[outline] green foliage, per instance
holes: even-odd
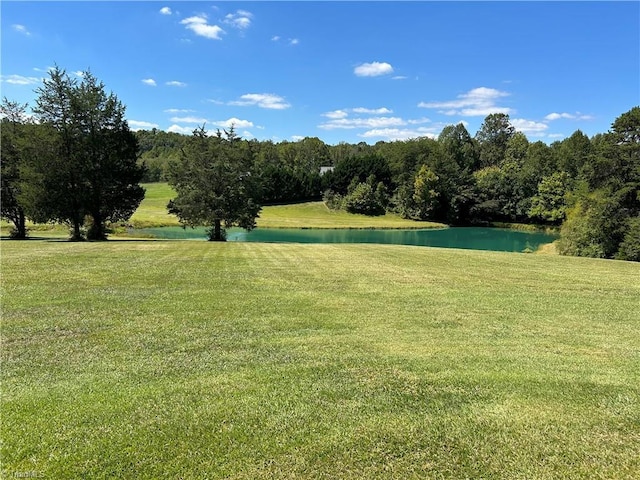
[[[184,226],[196,226],[203,225],[211,227],[209,234],[209,240],[221,241],[225,240],[225,228],[237,226],[250,230],[256,226],[256,219],[260,211],[260,180],[252,170],[252,160],[246,144],[236,136],[233,128],[223,137],[219,130],[216,136],[209,137],[202,126],[195,130],[192,137],[185,147],[181,160],[171,165],[169,183],[175,190],[178,195],[167,204],[169,212],[176,215]]]
[[[556,146],[557,152],[558,166],[560,170],[568,174],[569,178],[574,179],[578,178],[583,172],[583,170],[590,160],[593,148],[590,140],[582,131],[578,130],[569,137],[561,142]]]
[[[142,130],[135,132],[139,147],[139,163],[146,168],[143,182],[147,183],[154,182],[163,182],[167,180],[168,171],[170,162],[180,158],[180,151],[188,140],[189,136],[171,132],[166,132],[155,129],[149,130]]]
[[[578,197],[576,206],[572,210],[561,230],[561,253],[575,255],[631,259],[637,258],[637,218],[640,212],[640,107],[635,107],[616,119],[612,126],[612,131],[599,137],[592,142],[594,152],[591,163],[584,166],[583,171],[588,187],[599,187]],[[580,184],[583,191],[585,184]]]
[[[475,137],[479,144],[480,158],[480,163],[482,167],[487,167],[499,165],[505,160],[505,154],[511,138],[515,134],[515,129],[510,123],[509,115],[501,113],[488,114]]]
[[[544,222],[552,226],[561,223],[568,205],[585,211],[595,223],[586,230],[603,228],[609,234],[597,233],[602,237],[614,235],[593,252],[608,258],[615,255],[624,235],[626,221],[640,211],[640,150],[640,107],[634,107],[614,121],[611,131],[589,138],[579,131],[562,141],[549,146],[540,141],[530,143],[523,133],[515,131],[506,114],[489,114],[473,139],[462,124],[445,126],[437,140],[424,137],[401,141],[329,145],[314,137],[295,142],[243,141],[238,143],[237,154],[245,159],[245,169],[252,172],[253,190],[262,192],[258,204],[280,204],[320,199],[323,191],[326,204],[335,209],[348,207],[351,211],[370,212],[390,211],[409,219],[429,219],[450,224],[482,224],[494,222]],[[42,124],[23,138],[39,138],[38,142],[26,142],[22,153],[17,156],[14,142],[3,141],[3,190],[10,182],[18,195],[13,196],[29,207],[27,217],[39,221],[64,221],[74,226],[79,237],[85,225],[101,225],[108,222],[94,222],[95,208],[90,212],[80,168],[72,167],[81,158],[71,150],[87,151],[92,145],[74,140],[73,122],[63,125],[50,122],[46,129]],[[181,163],[186,147],[193,148],[191,136],[154,130],[135,132],[139,150],[138,168],[145,166],[145,180],[160,181],[170,176],[169,165]],[[49,81],[59,98],[80,85],[61,74],[58,82]],[[5,166],[20,155],[30,158],[18,171],[20,180]],[[609,191],[613,207],[599,207],[597,191]],[[11,193],[4,193],[3,207],[12,208]],[[130,153],[134,146],[122,140],[123,149]],[[320,166],[335,168],[320,176]],[[572,220],[569,231],[581,222]],[[55,185],[67,185],[67,189],[56,189]],[[609,214],[609,220],[595,220]],[[49,195],[41,194],[45,186]],[[96,174],[108,176],[109,171]],[[85,100],[91,96],[88,88]],[[55,128],[55,136],[48,129]]]
[[[532,199],[532,205],[528,215],[533,218],[538,218],[548,222],[558,224],[564,220],[567,206],[565,199],[567,193],[570,186],[570,179],[568,173],[564,172],[556,172],[550,176],[544,177],[538,186],[538,193]]]
[[[452,157],[462,171],[472,172],[477,169],[479,165],[479,155],[477,142],[472,138],[462,123],[460,123],[454,126],[450,125],[445,127],[440,134],[438,138],[438,142],[442,147],[443,153]]]
[[[344,197],[341,195],[336,193],[331,190],[326,190],[323,195],[323,202],[329,209],[333,210],[337,210],[344,209]]]
[[[325,187],[343,195],[347,193],[349,185],[353,182],[360,183],[365,183],[372,175],[375,183],[382,182],[389,188],[391,185],[391,171],[388,162],[382,157],[378,155],[357,156],[349,157],[337,163],[333,171],[325,174],[323,180]]]
[[[567,211],[567,219],[563,224],[561,230],[561,237],[558,243],[558,252],[563,255],[582,256],[598,258],[605,258],[606,254],[603,240],[596,223],[599,219],[595,211],[582,203],[579,203]]]
[[[519,167],[523,165],[527,157],[530,144],[526,136],[521,132],[516,132],[508,139],[503,162],[506,163],[510,163],[517,164]]]
[[[623,240],[619,247],[616,258],[623,260],[627,260],[631,261],[640,262],[640,216],[638,216],[629,219],[626,224],[625,233]]]
[[[73,228],[72,239],[81,240],[86,216],[91,218],[88,238],[95,240],[107,239],[107,223],[129,220],[144,196],[144,190],[139,185],[145,169],[137,164],[137,142],[124,117],[125,108],[113,93],[107,94],[104,85],[89,72],[84,72],[81,82],[71,78],[57,66],[37,90],[38,96],[34,112],[39,115],[38,139],[33,142],[35,152],[44,152],[33,157],[24,171],[29,184],[23,195],[31,215],[36,221],[55,221],[70,224]]]
[[[322,178],[320,177],[319,170],[306,171],[302,169],[295,169],[279,164],[268,164],[259,169],[259,174],[262,180],[262,204],[272,204],[313,200],[318,199],[322,188]]]
[[[567,220],[562,224],[559,246],[560,253],[566,255],[587,256],[601,258],[614,258],[624,240],[630,215],[637,215],[637,210],[628,208],[629,197],[636,192],[624,191],[614,192],[606,189],[590,193],[584,198],[578,200],[575,206],[567,210]]]
[[[424,220],[432,218],[433,212],[437,209],[439,196],[439,192],[436,190],[439,179],[439,177],[425,165],[422,165],[417,173],[414,181],[413,196],[416,214],[419,219]]]
[[[477,191],[477,203],[473,208],[473,215],[488,220],[495,220],[505,218],[504,211],[504,206],[507,200],[509,186],[503,170],[499,167],[495,165],[477,171],[473,174]]]
[[[385,210],[376,191],[369,182],[364,182],[362,183],[358,183],[343,200],[344,208],[349,213],[361,214],[375,216],[384,214]]]
[[[26,217],[24,203],[19,200],[22,187],[22,180],[20,172],[21,167],[27,160],[27,154],[28,130],[26,114],[27,105],[9,101],[5,96],[0,107],[1,126],[0,131],[1,136],[0,143],[0,176],[1,192],[0,213],[1,217],[10,221],[13,225],[11,237],[17,239],[23,239],[27,238]]]

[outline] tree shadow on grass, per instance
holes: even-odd
[[[102,243],[125,242],[153,242],[164,241],[164,239],[146,238],[112,238],[105,240],[91,240],[73,241],[68,238],[58,237],[36,236],[30,236],[24,239],[18,239],[2,235],[0,237],[0,241],[22,242],[27,241],[42,241],[52,243],[95,243],[97,244]]]

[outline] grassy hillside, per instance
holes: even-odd
[[[263,208],[257,222],[259,227],[268,228],[422,228],[443,227],[444,225],[431,222],[417,222],[403,219],[396,215],[389,214],[377,217],[352,214],[342,211],[331,211],[321,202],[306,203],[290,205],[267,206]],[[176,217],[167,213],[166,206],[174,194],[173,190],[165,183],[144,184],[146,191],[145,199],[130,220],[135,227],[174,226],[179,224]]]
[[[631,479],[640,477],[640,265],[628,262],[398,246],[267,244],[141,241],[90,243],[2,241],[2,477],[28,471],[49,478],[378,478]]]

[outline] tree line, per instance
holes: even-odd
[[[178,193],[167,207],[186,225],[209,225],[211,239],[223,239],[225,227],[236,225],[253,229],[261,205],[323,199],[329,207],[372,216],[392,211],[408,219],[440,221],[452,225],[483,225],[501,222],[545,225],[560,228],[559,248],[562,254],[640,260],[640,106],[618,116],[608,132],[589,137],[578,130],[566,139],[552,143],[533,142],[513,127],[507,114],[489,114],[473,137],[462,123],[445,127],[437,139],[423,137],[404,141],[328,145],[314,136],[296,142],[242,139],[233,130],[207,133],[205,124],[186,135],[156,130],[131,132],[124,118],[124,106],[88,71],[78,82],[56,68],[39,89],[33,117],[26,114],[26,107],[4,99],[2,106],[2,216],[14,224],[14,237],[26,237],[26,220],[63,222],[72,226],[72,238],[81,239],[86,225],[88,238],[105,239],[109,224],[128,220],[144,196],[140,182],[168,181]]]
[[[378,215],[390,211],[409,219],[438,221],[453,225],[484,225],[500,223],[525,223],[558,228],[560,232],[559,248],[562,254],[640,260],[640,107],[635,107],[616,118],[608,132],[589,137],[579,130],[567,138],[548,145],[540,140],[532,142],[512,126],[508,114],[489,114],[473,137],[462,123],[445,127],[437,139],[423,137],[404,141],[329,145],[314,137],[292,142],[241,140],[237,142],[255,177],[260,178],[260,204],[270,204],[323,199],[328,207],[369,215]],[[154,130],[135,132],[143,147],[140,161],[157,166],[155,181],[172,181],[171,168],[193,137]],[[220,142],[219,131],[210,141]],[[325,173],[321,173],[321,167],[332,167]]]

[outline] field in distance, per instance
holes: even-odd
[[[630,479],[639,477],[640,331],[640,265],[632,262],[388,245],[326,244],[322,245],[133,241],[96,242],[34,241],[2,241],[2,438],[3,478],[27,472],[46,478],[372,478]]]
[[[333,211],[327,208],[323,202],[309,202],[297,204],[268,206],[263,207],[257,222],[258,227],[267,228],[399,228],[406,229],[429,228],[442,228],[446,225],[432,222],[420,222],[403,219],[399,215],[389,214],[375,217],[353,214],[342,211]],[[168,202],[176,194],[167,183],[153,183],[143,185],[146,190],[145,198],[131,219],[130,223],[138,228],[179,225],[178,218],[168,213],[166,207]]]

